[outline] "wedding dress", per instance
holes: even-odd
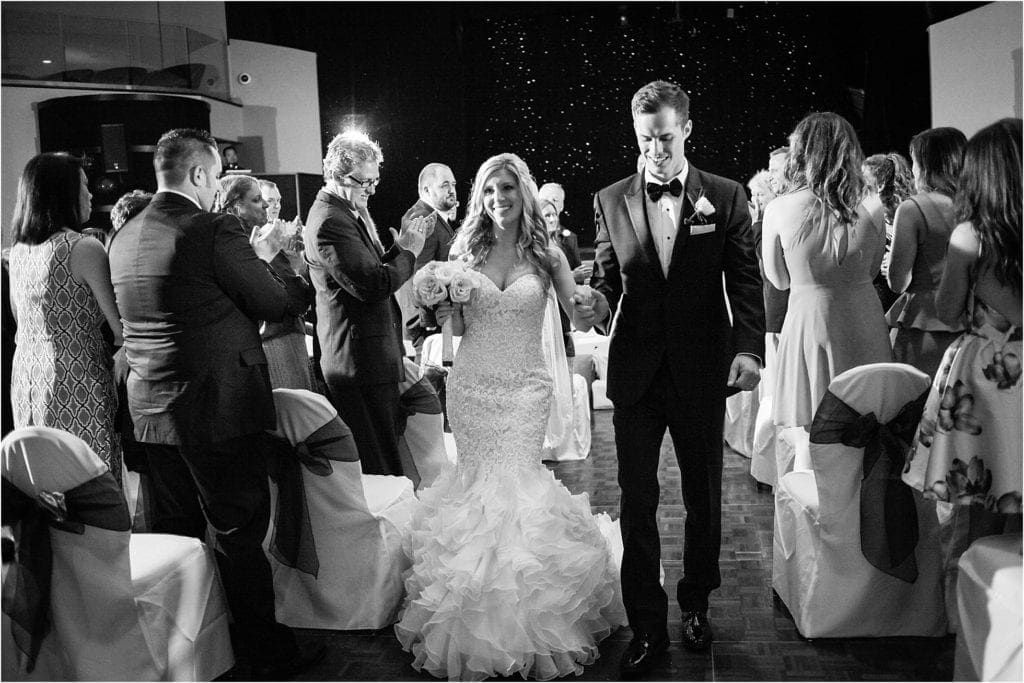
[[[448,382],[448,411],[458,450],[458,464],[448,467],[430,487],[420,492],[420,505],[403,546],[412,564],[405,576],[406,596],[395,631],[403,647],[414,654],[414,667],[451,680],[473,680],[516,674],[541,680],[580,672],[598,657],[598,642],[626,621],[619,588],[617,555],[622,558],[618,527],[606,514],[592,516],[587,494],[572,495],[540,461],[549,417],[552,383],[540,346],[547,294],[543,278],[533,273],[519,277],[502,291],[485,276],[473,302],[464,308],[465,330]]]

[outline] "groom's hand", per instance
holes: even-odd
[[[727,385],[731,387],[735,387],[742,391],[750,391],[757,387],[760,380],[760,364],[756,358],[748,354],[737,354],[732,363],[730,369]]]

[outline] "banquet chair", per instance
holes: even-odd
[[[278,458],[278,481],[271,487],[272,520],[264,545],[273,570],[277,620],[292,627],[343,630],[383,628],[393,622],[403,597],[402,571],[409,566],[401,547],[402,531],[410,524],[416,503],[412,482],[404,477],[362,474],[353,436],[324,396],[303,390],[277,389],[273,391],[278,423],[274,435],[290,446],[290,452]],[[291,476],[284,476],[289,464],[293,467]]]
[[[582,358],[588,356],[592,358],[595,379],[590,384],[593,410],[604,410],[613,408],[611,401],[607,397],[607,377],[609,337],[593,331],[584,333],[577,331],[572,333],[577,358]]]
[[[28,427],[12,431],[0,444],[3,478],[14,486],[8,490],[23,501],[16,528],[17,560],[4,572],[4,679],[179,681],[209,681],[228,671],[234,663],[228,627],[229,616],[212,552],[196,538],[162,534],[131,534],[127,503],[106,465],[79,437],[48,427]],[[34,625],[47,616],[51,626],[43,630]],[[39,645],[39,655],[31,662],[32,644]]]
[[[739,391],[726,399],[725,414],[723,430],[723,440],[737,453],[747,458],[751,458],[754,452],[754,440],[756,425],[756,418],[759,406],[760,391],[756,389],[751,391]]]
[[[900,474],[930,383],[927,375],[906,364],[881,363],[853,368],[834,378],[816,412],[809,436],[810,469],[796,469],[781,476],[776,489],[773,553],[773,586],[804,637],[840,637],[941,636],[948,632],[941,583],[942,562],[934,505],[901,481]]]
[[[1022,569],[1022,536],[1018,533],[983,537],[974,542],[961,557],[958,565],[957,600],[960,626],[955,651],[953,681],[1024,681],[1022,665],[1022,584],[1024,580]]]
[[[450,462],[444,436],[444,417],[440,400],[437,393],[428,378],[421,376],[420,367],[410,360],[404,359],[406,378],[399,384],[401,415],[404,426],[399,432],[399,453],[404,473],[413,481],[416,490],[429,486],[437,477],[444,466]]]

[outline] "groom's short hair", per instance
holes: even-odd
[[[631,111],[634,118],[641,114],[657,113],[660,109],[666,106],[672,107],[677,113],[680,125],[684,124],[689,118],[689,97],[677,84],[659,80],[647,84],[638,90],[633,97],[631,103]]]

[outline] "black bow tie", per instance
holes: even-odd
[[[678,178],[674,178],[669,184],[646,183],[646,190],[652,201],[657,202],[664,193],[670,193],[675,197],[681,196],[682,190],[682,184]]]

